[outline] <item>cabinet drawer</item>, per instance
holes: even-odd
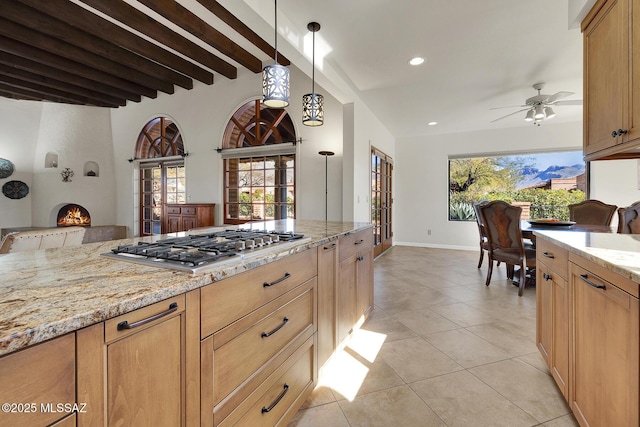
[[[16,412],[0,412],[0,426],[31,426],[48,425],[63,417],[65,413],[55,413],[55,404],[64,403],[72,404],[76,402],[75,390],[76,386],[75,377],[75,334],[71,333],[44,343],[16,352],[0,358],[0,375],[2,386],[0,386],[0,402],[5,403],[14,403],[18,405],[29,405],[29,408],[15,407]],[[53,411],[42,411],[40,404],[53,403]]]
[[[539,261],[545,264],[563,278],[568,279],[568,251],[548,241],[541,239],[537,239],[536,244],[536,254]]]
[[[223,399],[299,335],[306,331],[312,334],[314,330],[315,296],[315,278],[308,283],[293,291],[291,296],[287,294],[285,304],[274,310],[269,306],[270,314],[258,313],[259,320],[245,329],[245,322],[240,321],[229,326],[213,336],[214,354],[214,369],[213,373],[214,387],[214,404],[218,404]],[[223,346],[218,347],[219,340],[224,342]],[[236,336],[229,341],[228,336]]]
[[[362,249],[371,247],[373,244],[373,234],[372,229],[366,229],[341,237],[339,240],[339,260],[342,261],[354,255],[354,254]]]
[[[182,207],[181,209],[181,213],[184,215],[195,215],[196,213],[196,208],[192,206],[188,206],[190,207]]]
[[[118,339],[123,338],[139,331],[183,312],[185,308],[185,295],[183,294],[176,297],[156,303],[108,320],[105,323],[105,342],[108,344]],[[129,328],[123,328],[120,324],[126,322]]]
[[[219,330],[301,284],[317,274],[317,253],[314,249],[305,251],[248,271],[202,288],[201,293],[201,336],[204,338]]]
[[[181,212],[181,208],[177,206],[167,206],[167,213],[170,214],[180,214]]]
[[[314,352],[313,339],[310,338],[290,357],[262,384],[244,401],[233,410],[230,415],[220,422],[217,419],[218,413],[214,411],[214,426],[225,427],[234,425],[243,426],[274,426],[280,424],[284,417],[290,418],[310,393],[313,387],[314,379],[313,369],[314,365]]]

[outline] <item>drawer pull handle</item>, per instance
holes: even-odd
[[[177,310],[178,308],[178,304],[179,303],[175,302],[170,304],[168,309],[162,312],[136,322],[129,324],[127,320],[118,323],[117,327],[117,331],[134,329],[135,328],[151,322],[163,317]]]
[[[548,273],[543,273],[543,275],[542,275],[544,280],[547,281],[552,279],[551,275],[546,274]]]
[[[288,323],[289,319],[286,317],[284,317],[282,323],[270,332],[262,332],[261,335],[262,338],[268,337],[272,335],[278,331]]]
[[[286,272],[284,276],[281,278],[277,280],[270,283],[269,282],[265,282],[263,283],[263,287],[269,287],[277,284],[291,277],[291,274],[287,272]]]
[[[355,245],[359,245],[365,242],[364,241],[362,238],[361,240],[360,240],[357,242],[355,242]]]
[[[358,256],[357,259],[357,261],[362,261],[364,260],[364,256]]]
[[[282,399],[286,394],[287,393],[289,388],[288,384],[284,383],[283,390],[280,395],[276,398],[272,404],[267,407],[263,407],[261,411],[263,413],[267,413],[271,411]]]
[[[556,257],[552,254],[554,253],[544,252],[543,251],[543,256],[549,258],[553,259]]]
[[[604,285],[599,285],[588,280],[588,275],[586,274],[581,274],[580,276],[582,280],[586,282],[589,285],[595,288],[599,289],[606,290],[606,286]]]
[[[323,247],[324,250],[329,250],[335,248],[337,246],[336,243],[332,243],[331,245]]]

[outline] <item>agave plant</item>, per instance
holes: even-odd
[[[453,203],[450,207],[450,220],[463,220],[465,221],[470,220],[474,220],[475,216],[474,210],[472,205],[468,203],[458,202],[460,203]]]

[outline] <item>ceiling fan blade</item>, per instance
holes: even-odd
[[[523,109],[509,114],[496,119],[491,121],[491,123],[498,121],[511,116],[528,110],[532,108],[530,107]]]
[[[566,92],[560,91],[562,92],[558,92],[555,94],[550,96],[544,103],[549,104],[549,103],[553,103],[557,100],[574,94],[574,92]]]
[[[508,108],[529,107],[526,105],[513,105],[511,106],[495,107],[488,109],[490,110],[494,110]]]
[[[568,100],[564,101],[557,101],[552,104],[552,105],[557,106],[578,105],[583,105],[583,100]]]

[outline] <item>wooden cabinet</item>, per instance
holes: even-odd
[[[318,253],[318,322],[317,343],[318,363],[319,369],[325,364],[337,347],[336,322],[336,288],[338,277],[338,250],[336,241],[319,246],[317,249]]]
[[[186,381],[185,360],[185,294],[178,296],[111,319],[103,323],[78,332],[79,367],[78,372],[79,395],[86,400],[93,410],[79,416],[78,426],[93,425],[116,426],[122,425],[175,427],[186,425],[185,396]]]
[[[570,372],[569,403],[579,423],[583,426],[639,426],[639,370],[640,366],[639,351],[640,347],[639,336],[639,301],[637,296],[630,295],[615,284],[630,281],[582,258],[571,256],[570,273],[570,284],[572,288],[572,344],[570,354]]]
[[[357,324],[367,316],[373,305],[373,236],[371,228],[350,234],[339,239],[339,280],[337,290],[337,328],[338,342],[342,342],[350,333]]]
[[[65,407],[72,408],[76,401],[76,384],[75,377],[76,361],[75,334],[71,333],[0,358],[0,401],[3,405],[3,409],[0,413],[0,427],[25,426],[44,426],[53,425],[67,426],[75,419]],[[7,403],[9,411],[5,411]],[[59,409],[58,404],[64,405]],[[88,409],[77,407],[83,410]]]
[[[287,422],[310,393],[315,383],[317,370],[315,338],[317,327],[317,285],[318,253],[314,248],[204,287],[201,291],[201,383],[202,387],[201,406],[202,426],[251,425],[274,425]]]
[[[214,218],[215,204],[166,204],[165,227],[164,233],[169,233],[185,231],[196,228],[214,226]]]
[[[582,23],[584,46],[584,152],[586,160],[640,157],[640,152],[636,149],[640,143],[640,0],[599,0]]]
[[[539,350],[545,360],[556,383],[566,399],[568,399],[569,352],[569,307],[570,295],[568,283],[568,251],[547,241],[541,239],[537,242],[536,293],[536,343]]]

